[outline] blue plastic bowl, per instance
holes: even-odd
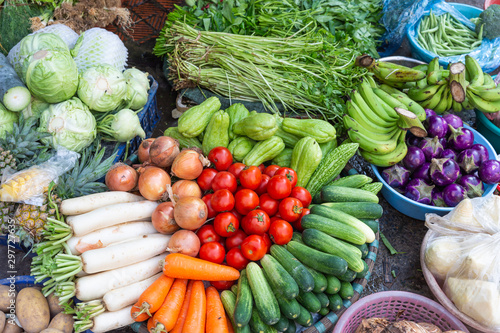
[[[406,34],[409,41],[412,57],[429,63],[437,55],[421,47],[417,40],[410,35],[408,30]],[[452,6],[466,17],[469,19],[473,18],[478,17],[483,10],[477,7],[472,6],[459,3],[447,3]],[[445,67],[448,66],[448,63],[441,60],[439,62],[441,66]],[[425,11],[422,17],[428,16],[430,12],[429,11]],[[421,18],[417,23],[416,29],[418,29],[421,22]]]
[[[380,182],[384,185],[381,191],[383,196],[392,207],[404,214],[415,219],[425,221],[425,213],[434,213],[441,216],[445,215],[453,209],[452,207],[438,207],[422,204],[415,201],[411,200],[398,192],[386,183],[384,179],[382,178],[378,167],[372,164],[371,166],[373,171]],[[487,149],[491,159],[497,156],[495,150],[492,146],[480,133],[465,124],[464,126],[473,132],[475,138],[474,143],[479,143],[485,146]],[[493,193],[495,189],[495,184],[485,184],[485,191],[483,195],[484,197]]]

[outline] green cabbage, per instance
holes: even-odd
[[[94,111],[105,112],[111,111],[116,109],[122,104],[127,92],[127,85],[126,80],[121,72],[111,65],[104,64],[89,68],[80,75],[80,80],[78,88],[78,97]]]
[[[18,121],[18,114],[14,112],[8,111],[0,102],[0,138],[5,138],[7,132],[11,132],[13,131],[14,123]]]
[[[76,152],[80,152],[91,144],[96,137],[96,120],[85,104],[79,99],[74,97],[66,101],[56,104],[50,105],[50,107],[41,114],[40,121],[40,126],[37,131],[52,133],[52,137],[45,139],[45,143],[50,143],[54,148],[59,145]]]
[[[78,72],[74,61],[69,53],[52,50],[41,50],[36,52],[25,60],[23,66],[27,66],[26,75],[26,83],[29,89],[34,96],[48,103],[58,103],[66,100],[74,96],[78,86]]]
[[[26,108],[22,110],[23,115],[25,119],[33,116],[39,118],[42,112],[48,108],[51,105],[41,100],[33,97],[30,103]]]

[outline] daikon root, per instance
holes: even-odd
[[[75,198],[68,199],[61,202],[60,209],[61,213],[68,216],[84,214],[93,210],[107,206],[122,203],[129,203],[147,200],[145,198],[128,192],[118,191],[109,191],[107,192],[97,193]]]

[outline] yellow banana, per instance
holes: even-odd
[[[390,140],[395,133],[398,129],[396,125],[392,128],[389,128],[391,131],[383,133],[381,132],[376,132],[370,129],[365,128],[358,122],[353,118],[348,115],[344,115],[343,119],[344,123],[344,127],[349,131],[357,132],[369,137],[378,141],[383,141]]]
[[[479,110],[483,112],[490,113],[492,113],[500,111],[500,100],[492,102],[493,101],[487,101],[479,96],[474,94],[469,88],[467,91],[467,96],[470,103],[473,106]]]
[[[353,131],[348,131],[348,135],[351,140],[359,144],[360,148],[368,152],[376,154],[387,154],[395,150],[397,146],[399,136],[401,131],[397,130],[390,139],[386,140],[376,140],[370,136],[368,136],[362,133]]]
[[[365,115],[367,119],[374,123],[375,124],[382,127],[387,126],[388,122],[384,119],[377,115],[369,106],[361,95],[359,91],[356,90],[352,91],[351,96],[350,96],[353,101]]]
[[[367,81],[362,81],[358,89],[361,96],[366,103],[377,116],[387,122],[391,123],[396,121],[397,117],[386,112],[386,111],[376,97],[377,97],[373,91],[373,89]]]
[[[440,87],[434,95],[428,99],[419,103],[422,107],[435,110],[434,109],[438,104],[441,100],[443,93],[446,88],[446,86],[442,85],[444,86],[438,86]]]
[[[470,81],[470,85],[475,86],[482,86],[484,83],[484,74],[482,69],[480,65],[477,61],[477,60],[472,57],[466,54],[465,59],[465,63],[467,72],[469,72]]]
[[[432,85],[424,88],[412,88],[408,90],[407,95],[413,100],[418,102],[422,102],[430,98],[435,95],[438,90],[444,86],[436,85]]]
[[[402,130],[400,136],[398,139],[398,143],[395,149],[391,153],[385,154],[379,155],[381,154],[375,154],[359,149],[360,155],[368,162],[377,166],[384,167],[388,167],[393,165],[401,161],[406,155],[408,149],[405,140],[406,132]]]

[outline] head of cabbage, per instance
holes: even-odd
[[[36,98],[32,98],[30,103],[26,108],[22,110],[22,113],[25,119],[29,117],[34,117],[39,118],[42,112],[47,109],[49,108],[50,104]]]
[[[50,105],[49,108],[42,112],[40,119],[40,124],[38,131],[51,133],[53,135],[47,138],[45,143],[50,143],[54,148],[59,145],[76,152],[79,152],[90,145],[96,137],[96,120],[85,104],[79,99],[74,97],[66,101],[56,104]]]
[[[88,68],[80,76],[78,90],[78,96],[91,110],[101,112],[106,112],[115,110],[122,104],[127,92],[127,85],[126,80],[121,72],[111,65],[104,64]]]
[[[8,110],[0,103],[0,138],[5,138],[7,132],[12,132],[14,127],[14,123],[18,121],[18,113],[12,112]]]

